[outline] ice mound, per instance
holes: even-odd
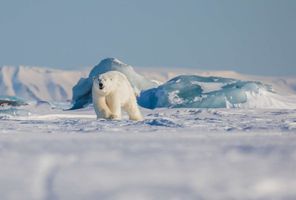
[[[264,93],[272,94],[273,92],[271,86],[263,84],[259,82],[249,81],[243,81],[229,78],[213,77],[205,77],[193,75],[182,75],[174,78],[156,88],[149,89],[141,92],[140,96],[138,98],[138,103],[143,107],[151,109],[162,107],[185,108],[220,108],[241,107],[248,102],[251,97]]]
[[[69,102],[65,102],[45,101],[25,100],[22,98],[15,96],[1,96],[0,94],[0,119],[3,119],[13,117],[25,116],[29,116],[32,114],[47,114],[53,112],[53,110],[63,110],[69,107]]]
[[[81,108],[87,105],[92,102],[91,94],[92,82],[93,77],[99,74],[101,74],[110,71],[117,71],[121,72],[126,75],[130,82],[136,94],[140,94],[140,91],[148,89],[156,86],[158,85],[154,82],[149,80],[134,71],[133,67],[122,62],[117,59],[113,58],[108,58],[103,60],[97,65],[92,69],[87,78],[81,78],[77,84],[73,87],[73,96],[72,101],[73,105],[71,109],[76,109]]]
[[[28,103],[23,99],[18,97],[12,96],[6,96],[0,95],[0,106],[4,107],[5,106],[18,106],[27,105]]]
[[[25,106],[29,104],[23,99],[18,97],[12,96],[6,96],[0,95],[0,119],[2,119],[11,116],[26,116],[30,115],[30,112],[26,110],[18,108],[16,107]]]

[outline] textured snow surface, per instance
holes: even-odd
[[[95,113],[91,107],[84,109],[72,111],[63,111],[59,109],[51,109],[44,105],[30,108],[31,114],[27,116],[20,116],[2,115],[0,122],[0,199],[296,199],[296,172],[296,110],[268,109],[162,109],[148,110],[142,109],[146,120],[139,122],[128,121],[126,115],[122,121],[96,120]]]

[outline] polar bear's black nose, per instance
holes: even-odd
[[[101,83],[99,83],[99,88],[102,89],[103,89],[103,84]]]

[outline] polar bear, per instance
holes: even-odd
[[[105,73],[98,75],[93,78],[92,94],[92,98],[95,111],[97,115],[97,118],[113,119],[120,120],[121,118],[121,108],[127,112],[130,119],[138,121],[143,120],[142,115],[138,107],[135,93],[129,81],[126,76],[122,73],[117,71],[110,71]]]

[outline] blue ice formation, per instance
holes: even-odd
[[[19,97],[13,96],[6,96],[0,95],[0,106],[18,106],[27,105],[28,103],[23,99]]]
[[[124,63],[114,58],[106,58],[93,68],[89,74],[88,78],[81,78],[77,84],[73,87],[72,108],[70,109],[76,109],[84,107],[92,102],[92,97],[91,92],[93,77],[100,74],[110,71],[117,71],[121,72],[126,75],[131,84],[134,89],[135,93],[139,94],[140,91],[148,89],[157,86],[157,84],[137,73],[134,70],[131,66]]]
[[[254,94],[258,93],[260,89],[272,92],[272,88],[269,86],[259,82],[249,81],[243,81],[234,79],[217,77],[204,77],[193,75],[182,75],[172,79],[156,88],[149,89],[141,92],[140,96],[138,98],[138,104],[145,108],[151,109],[163,107],[182,108],[215,108],[238,107],[239,105],[247,102],[247,92]]]
[[[6,96],[0,95],[0,118],[6,117],[9,116],[26,116],[30,115],[30,112],[26,110],[17,108],[15,107],[28,105],[28,104],[24,99],[14,96]]]

